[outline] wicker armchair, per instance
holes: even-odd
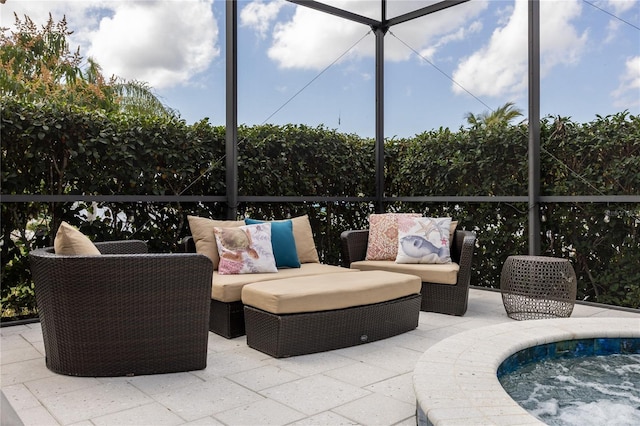
[[[205,369],[207,354],[209,306],[211,287],[212,263],[206,256],[197,254],[148,254],[146,242],[133,240],[99,243],[95,244],[102,254],[93,256],[75,256],[55,255],[53,247],[30,251],[31,269],[43,335],[47,367],[57,373],[78,376],[122,376],[164,373]]]
[[[474,232],[462,230],[456,230],[451,249],[452,261],[459,264],[459,270],[456,285],[427,282],[422,282],[421,295],[422,293],[421,311],[434,312],[460,316],[466,313],[473,255],[476,237]],[[366,256],[369,231],[365,230],[354,230],[346,231],[341,234],[342,252],[342,266],[349,267],[352,262],[364,260]],[[395,263],[390,260],[390,268],[394,268]],[[396,265],[400,269],[394,271],[401,272],[402,265]]]

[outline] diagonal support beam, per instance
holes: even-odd
[[[382,21],[380,21],[357,14],[313,0],[286,0],[292,3],[307,7],[330,14],[375,28],[386,28],[443,10],[469,1],[471,0],[445,0],[387,20],[385,16]]]
[[[340,17],[372,27],[377,27],[381,24],[379,21],[360,15],[338,8],[313,0],[286,0],[292,3],[311,8],[317,10]]]
[[[421,17],[464,3],[471,0],[444,0],[442,1],[407,13],[390,19],[385,21],[385,26],[388,27],[402,23]]]

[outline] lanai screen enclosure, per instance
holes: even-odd
[[[331,6],[326,3],[313,0],[286,0],[299,5],[314,9],[321,13],[328,13],[358,23],[369,26],[375,34],[376,45],[375,52],[375,115],[376,119],[375,140],[375,186],[376,190],[375,199],[377,210],[382,211],[384,198],[384,86],[384,36],[391,27],[468,2],[473,0],[443,0],[398,16],[387,17],[387,0],[377,0],[380,4],[380,20],[374,19]],[[539,0],[528,0],[528,85],[529,89],[528,114],[529,131],[528,146],[528,190],[529,254],[536,255],[540,253],[540,225],[539,212],[540,192],[540,19]],[[237,55],[238,51],[237,34],[238,12],[237,0],[226,0],[226,7],[226,178],[228,217],[235,219],[238,205],[237,130]],[[463,198],[467,201],[501,201],[497,198],[506,198],[502,201],[523,201],[518,197],[491,197],[475,196]],[[429,197],[434,201],[463,201],[459,196],[453,200]]]
[[[248,202],[286,203],[291,202],[373,202],[377,211],[382,211],[385,203],[393,202],[496,203],[528,203],[528,254],[540,254],[541,237],[540,224],[541,209],[544,203],[640,203],[640,195],[541,195],[540,156],[540,0],[528,0],[528,189],[526,195],[491,196],[487,195],[386,197],[384,193],[384,98],[385,94],[384,79],[384,37],[390,28],[403,23],[448,9],[455,11],[457,6],[474,0],[451,0],[414,2],[425,6],[399,16],[387,16],[387,0],[366,0],[379,3],[380,9],[378,20],[331,6],[325,2],[310,0],[287,0],[297,5],[314,9],[320,14],[326,13],[370,27],[375,35],[376,48],[375,105],[376,116],[375,143],[375,196],[359,197],[273,196],[238,196],[238,171],[237,54],[239,49],[237,36],[238,18],[238,0],[226,0],[226,133],[225,137],[226,163],[226,195],[151,195],[147,194],[129,195],[55,194],[2,194],[2,202],[13,203],[58,203],[82,201],[113,202],[223,202],[227,204],[227,216],[235,219],[239,203]]]

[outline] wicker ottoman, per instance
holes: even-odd
[[[421,301],[421,280],[417,276],[381,271],[364,271],[300,277],[269,281],[246,285],[242,291],[242,300],[245,306],[245,326],[248,346],[277,358],[314,353],[357,345],[390,337],[417,328]]]
[[[541,256],[509,256],[506,261],[501,272],[501,291],[504,307],[509,317],[518,320],[569,317],[574,307],[576,295],[576,275],[570,262],[565,259]]]

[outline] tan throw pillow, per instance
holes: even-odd
[[[304,215],[297,217],[291,219],[293,228],[293,233],[296,246],[296,249],[300,263],[320,263],[308,215]]]
[[[451,247],[453,243],[455,232],[458,222],[452,220],[450,225],[449,236],[449,246]]]
[[[76,228],[66,222],[63,221],[58,228],[54,242],[54,249],[56,254],[65,255],[100,255],[101,253],[89,238],[83,234]]]
[[[366,260],[395,260],[397,256],[398,242],[398,216],[421,217],[420,213],[385,213],[383,214],[371,214],[369,218],[369,231]]]
[[[214,227],[237,227],[246,225],[244,220],[236,221],[215,220],[194,216],[187,216],[191,233],[196,246],[196,252],[207,256],[213,261],[214,270],[218,270],[219,260],[220,260],[214,231]]]

